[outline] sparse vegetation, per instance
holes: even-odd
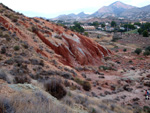
[[[19,17],[16,15],[12,13],[8,13],[10,14],[6,13],[5,16],[9,18],[14,22],[17,22]]]
[[[115,42],[120,39],[122,39],[122,37],[118,36],[120,35],[114,34],[112,40],[114,42]]]
[[[105,66],[100,66],[99,69],[106,70],[115,70],[111,67]]]
[[[36,26],[32,26],[31,31],[34,32],[38,31],[38,28]]]

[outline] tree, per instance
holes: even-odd
[[[134,25],[130,24],[125,24],[124,27],[127,31],[131,29],[131,30],[136,29]]]
[[[139,29],[138,30],[139,35],[141,35],[143,31],[141,28]]]
[[[143,35],[143,37],[149,37],[149,34],[147,30],[144,30]]]
[[[102,22],[101,27],[103,27],[104,29],[105,25],[104,22],[103,24]]]
[[[81,27],[80,23],[76,22],[74,22],[74,26],[72,27],[70,27],[70,29],[80,33],[83,33],[84,32],[84,28],[82,27]]]
[[[141,23],[137,22],[135,22],[134,25],[142,26],[141,25]]]
[[[150,51],[150,46],[149,46],[147,47],[146,47],[145,51]]]
[[[112,21],[111,23],[111,27],[116,27],[116,25],[117,25],[115,21]]]
[[[138,55],[143,51],[139,48],[137,48],[134,52]]]
[[[100,24],[96,21],[92,23],[93,27],[94,25],[96,29],[99,25]]]

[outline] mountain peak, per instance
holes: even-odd
[[[94,15],[103,16],[101,15],[110,16],[118,16],[125,11],[129,9],[135,8],[135,7],[124,3],[119,1],[117,1],[113,3],[108,6],[105,6],[99,9]]]
[[[78,15],[82,14],[86,14],[84,12],[80,12],[79,14],[78,12]]]
[[[111,4],[112,5],[121,4],[125,4],[124,3],[120,1],[117,1]]]
[[[108,6],[113,7],[120,8],[129,9],[134,8],[134,6],[128,5],[122,2],[118,1],[115,2]]]

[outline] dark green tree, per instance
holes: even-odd
[[[100,24],[96,21],[92,23],[93,27],[94,25],[96,29],[99,25]]]
[[[101,27],[103,27],[104,29],[105,25],[104,22],[103,24],[102,22]]]
[[[125,24],[124,26],[126,30],[131,30],[136,29],[134,25],[130,24]]]
[[[144,30],[143,33],[143,37],[149,37],[149,34],[147,30]]]
[[[137,22],[135,22],[134,25],[142,26],[141,25],[141,23]]]
[[[141,28],[139,29],[138,30],[139,35],[141,35],[143,31]]]
[[[150,51],[150,46],[149,46],[145,48],[145,51]]]
[[[84,32],[84,28],[81,26],[79,22],[74,22],[74,26],[72,27],[70,27],[70,29],[80,33],[83,33]]]
[[[117,25],[115,21],[112,21],[111,23],[111,27],[116,27],[116,25]]]

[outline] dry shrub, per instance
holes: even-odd
[[[86,91],[90,91],[91,89],[91,85],[88,81],[84,81],[78,78],[74,78],[74,81],[79,84],[82,85],[83,89]]]
[[[84,81],[82,85],[84,90],[86,91],[90,91],[91,90],[91,86],[89,82],[88,81]]]
[[[65,95],[66,97],[67,92],[63,86],[60,81],[55,78],[52,78],[46,82],[44,86],[45,86],[46,91],[50,93],[50,94],[58,99],[62,99]]]
[[[27,83],[31,83],[31,79],[29,77],[25,76],[16,76],[15,79],[15,83],[21,83],[22,84]]]

